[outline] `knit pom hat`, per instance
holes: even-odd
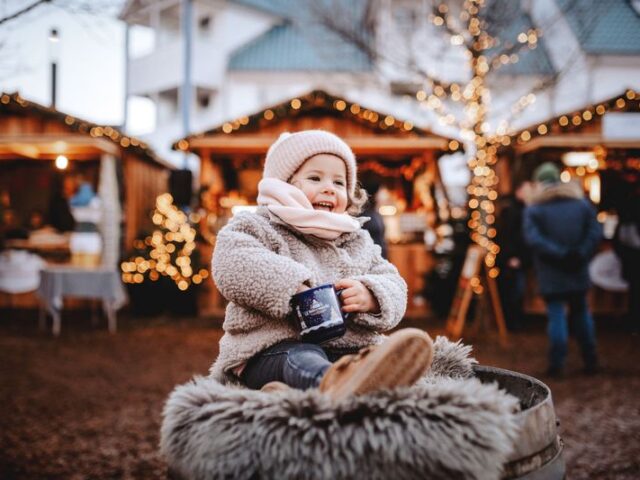
[[[354,154],[348,145],[340,138],[332,133],[321,130],[307,130],[294,133],[285,132],[272,144],[267,153],[263,173],[263,178],[275,178],[288,182],[297,170],[302,166],[305,161],[318,154],[329,154],[334,155],[342,159],[346,165],[347,177],[347,190],[350,197],[354,196],[355,190],[357,166]]]
[[[560,181],[560,172],[558,168],[554,163],[550,162],[545,162],[534,170],[533,177],[534,181],[542,183],[556,183]]]

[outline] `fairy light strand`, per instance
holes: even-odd
[[[318,107],[324,108],[353,119],[359,122],[373,127],[381,131],[394,131],[403,134],[408,134],[416,129],[412,122],[399,119],[392,115],[366,108],[359,104],[328,95],[320,91],[315,91],[306,95],[295,98],[283,104],[271,107],[259,113],[249,116],[240,117],[232,121],[226,122],[217,128],[206,132],[193,135],[180,140],[174,144],[174,148],[183,151],[189,150],[191,139],[198,138],[208,135],[220,133],[229,134],[239,131],[246,131],[298,114],[303,111]],[[443,150],[458,150],[463,147],[456,141],[448,141]],[[443,102],[434,95],[431,101],[437,111],[436,105],[444,106]],[[442,86],[441,96],[445,95],[445,90]]]
[[[127,150],[131,150],[138,151],[155,160],[159,160],[156,155],[146,143],[134,137],[125,134],[114,127],[97,125],[63,113],[55,109],[43,106],[27,100],[22,97],[17,93],[13,94],[2,93],[0,96],[0,104],[10,106],[17,106],[24,109],[31,109],[39,111],[47,115],[63,121],[71,129],[80,133],[89,135],[94,138],[104,138]]]

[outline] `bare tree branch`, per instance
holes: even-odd
[[[36,2],[12,14],[2,18],[0,18],[0,25],[15,19],[27,13],[42,4],[51,2],[51,0],[37,0]]]
[[[503,64],[495,62],[503,55],[507,55],[518,54],[529,47],[529,42],[518,42],[517,39],[509,39],[511,40],[504,44],[504,48],[498,50],[489,58],[490,72],[492,72],[500,68]],[[551,22],[536,27],[535,30],[542,33],[549,30],[568,13],[578,6],[578,0],[571,0],[560,10],[561,15],[554,16]],[[524,34],[528,32],[520,32]]]

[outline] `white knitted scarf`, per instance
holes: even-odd
[[[344,233],[357,231],[361,226],[357,220],[346,213],[341,214],[314,209],[312,205],[302,190],[284,181],[274,178],[263,178],[258,185],[258,196],[257,201],[259,205],[267,207],[269,211],[286,223],[302,233],[316,236],[323,239],[334,240]]]

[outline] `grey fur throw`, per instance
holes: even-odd
[[[166,403],[161,434],[161,449],[174,476],[187,479],[403,479],[497,479],[518,432],[519,426],[516,416],[518,400],[502,391],[494,384],[483,384],[471,377],[474,360],[469,358],[470,348],[438,336],[435,342],[435,355],[431,372],[417,386],[350,398],[336,404],[315,390],[267,393],[219,383],[210,378],[197,377],[192,381],[176,388]]]

